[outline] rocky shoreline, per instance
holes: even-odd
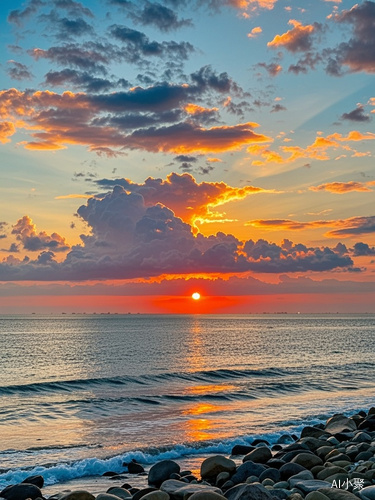
[[[47,498],[52,500],[214,500],[359,500],[375,500],[375,407],[366,412],[362,411],[349,417],[337,414],[327,420],[326,424],[304,427],[300,436],[284,434],[273,447],[266,440],[256,439],[248,446],[235,446],[230,457],[219,455],[210,456],[202,461],[199,474],[181,470],[180,465],[172,460],[164,460],[152,465],[147,474],[142,465],[133,461],[123,466],[128,481],[120,486],[112,486],[95,496],[86,490],[61,491]],[[0,492],[0,497],[9,500],[37,500],[46,498],[43,494],[43,476],[31,476],[19,484],[9,485]],[[144,476],[148,485],[142,488],[132,486],[130,477]],[[107,471],[108,480],[122,478],[117,473]]]

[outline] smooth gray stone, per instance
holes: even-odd
[[[272,458],[272,453],[271,451],[268,447],[264,446],[260,446],[262,447],[256,448],[250,452],[243,458],[243,462],[249,461],[249,460],[256,463],[266,463],[268,460]]]
[[[329,488],[331,487],[331,483],[321,480],[308,480],[304,481],[300,481],[298,482],[293,486],[295,487],[302,491],[305,495],[313,491],[316,491],[321,488]]]
[[[306,470],[302,471],[295,475],[289,478],[289,480],[288,480],[290,488],[294,488],[296,484],[297,483],[303,481],[313,480],[314,478],[313,474],[310,471]]]
[[[287,480],[291,477],[299,473],[299,472],[307,470],[306,468],[301,465],[294,463],[288,463],[284,465],[279,469],[281,477],[281,480]]]
[[[263,485],[259,484],[238,484],[229,490],[225,492],[224,496],[229,500],[273,500],[273,496]]]
[[[165,480],[169,479],[170,475],[174,473],[180,473],[180,466],[175,462],[171,460],[163,460],[153,465],[150,469],[148,477],[148,481],[149,485],[160,486]]]
[[[238,467],[234,475],[231,477],[231,481],[235,484],[241,483],[245,482],[247,478],[253,475],[258,477],[267,469],[263,465],[255,463],[251,461],[247,461]]]

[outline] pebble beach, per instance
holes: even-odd
[[[45,488],[43,475],[32,475],[19,484],[9,484],[0,493],[0,497],[9,500],[34,500],[45,499],[68,500],[117,500],[121,499],[138,500],[246,500],[360,500],[375,500],[375,408],[371,407],[367,412],[361,411],[353,415],[335,414],[324,423],[305,427],[299,435],[287,434],[280,436],[277,444],[270,445],[265,439],[255,439],[251,444],[234,446],[230,455],[210,455],[202,460],[198,470],[184,470],[178,461],[162,460],[154,464],[148,469],[134,460],[123,464],[124,470],[120,474],[109,470],[99,477],[86,478],[86,488],[74,488],[74,483],[55,485],[54,492]]]

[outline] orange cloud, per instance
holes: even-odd
[[[36,226],[28,215],[26,215],[18,220],[12,229],[12,234],[16,235],[16,239],[22,243],[24,249],[30,251],[39,251],[43,250],[48,251],[67,251],[70,247],[64,238],[54,231],[50,236],[44,231],[37,233]],[[46,252],[46,256],[48,257],[48,252]]]
[[[352,191],[365,192],[371,192],[372,190],[367,186],[372,184],[370,183],[363,183],[352,181],[347,182],[335,182],[322,184],[318,186],[311,186],[309,189],[312,191],[328,191],[332,193],[340,194],[344,194]]]
[[[92,195],[78,194],[70,194],[66,195],[56,196],[54,199],[58,200],[63,199],[87,199],[92,198]]]
[[[176,104],[185,97],[188,90],[183,86],[166,86],[161,89],[150,88],[98,96],[81,93],[65,92],[60,95],[49,91],[23,92],[13,89],[0,92],[0,117],[9,119],[2,135],[15,130],[8,124],[18,122],[20,127],[31,130],[32,141],[22,143],[28,149],[54,150],[63,148],[70,144],[86,145],[90,150],[110,155],[118,153],[111,148],[119,148],[118,154],[123,154],[123,149],[138,149],[153,152],[173,152],[178,154],[196,152],[206,153],[231,151],[240,149],[246,145],[259,142],[271,142],[271,138],[253,131],[259,125],[251,122],[207,128],[191,121],[169,124],[157,123],[164,110],[175,109]],[[133,118],[133,110],[139,112],[146,122],[150,120],[148,125],[135,129],[130,123]],[[197,115],[214,111],[189,103],[186,110]],[[168,94],[163,103],[159,95],[163,92]],[[147,95],[154,101],[147,102]]]
[[[206,161],[210,163],[213,163],[222,162],[222,160],[218,158],[207,158],[207,160]]]
[[[254,38],[263,32],[262,28],[258,26],[253,28],[250,33],[248,33],[247,37],[250,38]]]
[[[0,142],[4,144],[10,141],[9,137],[13,135],[16,131],[16,129],[13,123],[12,122],[4,121],[5,122],[0,122]]]
[[[188,104],[184,106],[184,109],[188,114],[193,115],[210,112],[217,112],[219,108],[213,107],[215,108],[206,108],[195,104],[189,103]]]
[[[238,9],[245,10],[251,9],[252,10],[257,7],[272,10],[277,2],[277,0],[226,0],[225,4],[226,3],[229,4],[229,5]]]
[[[146,138],[141,134],[133,134],[129,141],[133,147],[144,149],[153,152],[173,152],[179,154],[197,152],[205,153],[216,152],[223,152],[233,150],[237,150],[250,143],[258,142],[260,143],[269,142],[273,139],[264,135],[253,132],[253,127],[259,125],[249,122],[231,126],[218,126],[209,128],[205,128],[188,124],[184,124],[180,127],[164,127]]]
[[[342,136],[342,134],[336,133],[333,134],[327,137],[336,139],[337,141],[344,142],[356,141],[357,142],[365,140],[374,140],[375,138],[375,133],[368,132],[364,133],[362,133],[358,131],[352,131],[347,134],[347,136]]]
[[[277,231],[282,229],[291,230],[301,230],[306,229],[326,227],[326,226],[331,227],[336,224],[336,221],[326,221],[322,220],[307,222],[296,221],[288,219],[255,219],[255,220],[246,221],[245,225],[248,226],[265,229],[266,230],[272,230]]]
[[[251,165],[258,166],[263,166],[267,163],[284,163],[285,161],[283,157],[278,153],[258,145],[256,145],[247,147],[247,151],[252,154],[261,156],[264,160],[254,160]]]
[[[315,138],[314,142],[305,148],[298,146],[281,146],[279,150],[290,155],[286,157],[281,155],[279,152],[270,150],[266,146],[255,144],[248,147],[247,150],[250,154],[261,157],[262,159],[253,161],[252,164],[258,166],[263,166],[270,163],[288,164],[302,158],[309,158],[322,161],[331,159],[328,153],[328,149],[351,151],[354,155],[361,156],[365,154],[358,152],[347,144],[351,142],[358,142],[375,139],[375,134],[370,132],[364,133],[357,131],[351,131],[345,136],[338,133],[334,133],[326,137],[320,135]],[[365,153],[366,157],[369,154]]]
[[[111,180],[103,179],[95,182],[101,188],[110,188],[120,185],[128,192],[141,194],[147,207],[160,203],[169,208],[184,221],[194,226],[198,223],[218,222],[224,220],[223,215],[215,211],[216,208],[230,202],[243,199],[253,194],[262,193],[272,193],[276,191],[253,186],[235,187],[230,186],[223,182],[204,182],[198,183],[192,175],[187,173],[183,174],[171,173],[164,179],[149,178],[142,184],[133,183],[127,179],[119,179]]]
[[[302,230],[328,227],[337,229],[332,230],[324,235],[328,237],[358,237],[358,235],[367,234],[373,234],[375,231],[375,216],[353,217],[347,219],[329,220],[319,220],[307,222],[287,219],[261,219],[251,220],[245,223],[245,225],[264,229],[277,231],[282,230]]]
[[[52,151],[57,150],[66,149],[66,146],[61,144],[57,144],[54,142],[45,141],[45,142],[41,141],[37,142],[27,142],[23,141],[18,144],[23,145],[24,145],[25,149],[32,150],[50,150]]]
[[[273,40],[267,43],[267,46],[273,48],[284,47],[292,52],[302,51],[310,48],[311,43],[310,36],[317,28],[313,25],[303,25],[299,22],[293,19],[291,19],[288,23],[294,27],[285,33],[281,35],[276,35]]]

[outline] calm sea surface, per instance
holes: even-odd
[[[296,432],[309,423],[316,423],[339,411],[350,413],[375,405],[375,316],[306,315],[208,316],[95,315],[91,316],[60,316],[0,317],[0,486],[19,481],[32,473],[42,473],[48,485],[100,473],[109,470],[122,471],[122,463],[134,458],[147,465],[164,458],[179,458],[205,455],[210,452],[229,453],[235,443],[250,443],[255,437],[264,436],[273,444],[281,434]]]

